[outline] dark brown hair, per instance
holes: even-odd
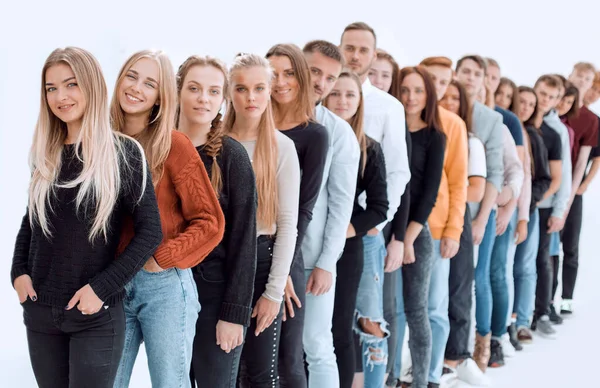
[[[399,84],[402,85],[404,79],[411,74],[418,74],[423,80],[425,86],[426,96],[426,103],[425,107],[421,113],[421,118],[426,124],[428,128],[441,132],[441,122],[439,117],[437,97],[435,86],[427,70],[422,66],[417,66],[413,67],[405,67],[400,71]]]
[[[567,118],[572,119],[577,118],[579,114],[579,103],[578,105],[579,97],[579,92],[578,88],[571,83],[567,81],[565,85],[565,92],[562,98],[573,96],[574,98],[574,102],[571,108],[566,114]]]
[[[299,47],[293,44],[279,44],[274,46],[267,52],[266,57],[268,59],[273,56],[282,56],[287,57],[290,61],[294,72],[294,76],[298,82],[298,87],[299,91],[297,96],[296,107],[297,111],[303,118],[303,123],[308,124],[314,117],[314,106],[311,95],[312,91],[310,70],[307,62],[302,52]],[[279,107],[278,102],[272,98],[271,103],[274,109],[274,113],[278,115]]]
[[[458,116],[465,122],[467,129],[468,134],[473,134],[472,124],[472,112],[471,107],[468,96],[464,87],[461,83],[454,79],[453,78],[448,86],[454,86],[458,90],[459,96],[459,107]]]
[[[487,75],[487,65],[486,61],[480,56],[478,55],[468,55],[463,57],[457,62],[456,69],[457,72],[465,60],[471,60],[477,63],[482,70],[484,71],[484,75]]]
[[[302,50],[304,54],[311,54],[317,52],[324,56],[334,60],[345,66],[345,60],[343,55],[339,47],[327,41],[323,40],[314,40],[305,44],[304,48]]]
[[[530,118],[522,123],[526,127],[532,127],[536,129],[541,136],[541,132],[540,127],[541,123],[539,120],[540,116],[540,112],[538,106],[538,100],[537,95],[534,89],[530,87],[526,86],[519,86],[517,90],[518,90],[518,94],[526,92],[531,93],[535,96],[536,100],[536,105],[533,113]],[[513,108],[513,113],[518,114],[518,105]]]
[[[377,37],[375,32],[374,29],[367,24],[363,22],[355,22],[346,26],[342,34],[341,39],[343,39],[343,37],[346,32],[355,30],[358,31],[367,31],[371,33],[373,35],[374,39],[375,49],[377,46]]]
[[[494,96],[494,97],[499,94],[500,88],[503,86],[507,86],[511,88],[513,93],[513,96],[512,101],[508,108],[508,110],[512,110],[517,108],[519,103],[518,96],[518,92],[516,84],[510,79],[506,77],[501,77],[499,85]]]
[[[555,88],[560,88],[564,87],[564,85],[561,79],[555,75],[550,74],[546,74],[539,77],[534,86],[534,88],[538,86],[541,83],[545,83],[548,87]]]

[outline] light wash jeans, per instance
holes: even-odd
[[[326,294],[318,296],[310,294],[306,294],[305,305],[305,317],[303,335],[303,346],[309,373],[308,387],[313,388],[328,387],[335,388],[339,388],[339,375],[333,343],[332,322],[334,306],[336,285],[336,275],[334,272],[332,286]],[[312,272],[312,269],[306,269],[304,274],[307,282]]]
[[[488,219],[483,239],[478,248],[478,253],[475,271],[475,302],[476,330],[481,336],[485,336],[490,332],[492,307],[492,293],[490,277],[490,270],[493,247],[496,237],[496,210],[492,210]]]
[[[538,252],[539,238],[539,212],[537,208],[531,215],[528,225],[528,236],[526,240],[517,246],[514,264],[514,281],[515,293],[513,309],[512,311],[517,314],[516,324],[517,328],[522,326],[529,327],[531,317],[533,312],[534,306],[537,277],[536,257]]]
[[[154,274],[141,269],[126,286],[126,296],[124,302],[126,322],[125,344],[114,387],[124,388],[129,386],[130,378],[142,340],[145,344],[152,387],[159,388],[182,387],[190,387],[190,372],[193,343],[200,306],[197,289],[190,269],[170,268]]]
[[[388,338],[390,334],[383,312],[383,297],[384,265],[386,250],[383,234],[381,232],[375,236],[363,236],[364,254],[364,266],[359,285],[356,308],[357,312],[355,330],[360,339],[363,354],[362,359],[364,375],[364,388],[380,388],[384,385],[388,354]],[[380,327],[385,334],[382,338],[363,332],[357,322],[361,318],[367,318],[371,321],[380,323]]]
[[[449,297],[449,285],[450,259],[441,257],[440,246],[440,240],[433,240],[433,265],[429,292],[428,311],[432,334],[432,345],[431,362],[429,370],[429,382],[439,384],[441,378],[443,366],[446,345],[450,330],[450,326],[448,313]]]

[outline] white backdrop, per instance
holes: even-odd
[[[0,310],[3,316],[0,322],[3,339],[0,346],[0,374],[9,384],[0,383],[4,387],[25,387],[34,386],[28,362],[20,309],[9,281],[9,273],[15,236],[25,207],[28,178],[27,155],[39,107],[40,71],[46,57],[56,47],[76,45],[90,50],[100,61],[111,91],[118,71],[127,56],[139,49],[160,48],[168,52],[176,68],[189,54],[211,54],[228,62],[239,51],[264,53],[275,43],[292,42],[301,46],[309,40],[320,38],[337,43],[344,26],[358,20],[372,24],[378,35],[378,45],[393,54],[401,66],[417,64],[425,56],[446,55],[455,60],[468,53],[476,53],[498,59],[504,75],[511,77],[518,84],[532,84],[539,74],[559,71],[567,76],[575,62],[586,59],[600,66],[600,51],[597,46],[599,3],[587,0],[506,1],[456,0],[403,1],[357,0],[338,1],[306,0],[301,2],[228,0],[224,2],[210,1],[117,1],[89,2],[66,0],[51,2],[39,0],[16,5],[16,1],[5,0],[0,7],[0,272]]]

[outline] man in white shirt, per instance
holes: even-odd
[[[363,239],[365,253],[365,263],[374,263],[375,273],[363,274],[363,279],[369,278],[378,283],[384,278],[384,264],[391,273],[401,266],[402,255],[394,256],[397,260],[393,263],[385,263],[385,241],[382,231],[388,222],[392,220],[400,204],[400,199],[410,178],[410,171],[405,138],[406,129],[404,109],[402,105],[397,99],[373,86],[368,79],[368,73],[376,56],[376,35],[373,29],[365,23],[357,22],[347,26],[342,35],[340,45],[348,66],[358,74],[362,82],[362,90],[364,101],[364,130],[367,135],[381,144],[385,159],[389,207],[387,220],[369,232]],[[378,284],[377,289],[381,291],[381,295],[374,296],[374,308],[360,320],[359,325],[363,332],[361,336],[363,340],[370,338],[368,346],[363,343],[364,350],[369,352],[363,357],[363,365],[370,365],[365,371],[365,386],[383,386],[386,368],[388,345],[386,339],[389,335],[383,314],[383,284]],[[364,195],[359,198],[361,206],[366,207]]]

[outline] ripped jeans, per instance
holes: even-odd
[[[388,338],[390,334],[383,316],[383,295],[384,265],[386,250],[382,232],[375,236],[364,235],[363,239],[364,253],[364,266],[359,285],[356,308],[355,331],[359,336],[362,348],[362,364],[365,376],[364,388],[381,388],[384,383],[388,354]],[[384,334],[381,338],[375,335],[364,332],[358,321],[362,318],[368,318],[371,322],[379,323],[381,329]]]

